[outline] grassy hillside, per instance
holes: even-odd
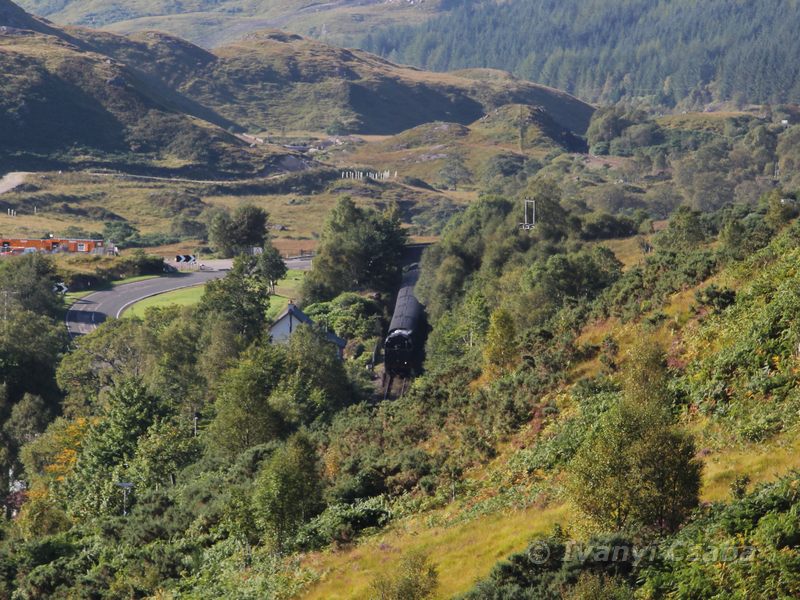
[[[522,552],[534,540],[546,539],[557,524],[566,540],[585,539],[587,526],[575,511],[568,485],[574,449],[591,437],[600,398],[617,394],[622,362],[636,360],[629,353],[644,337],[668,349],[669,386],[677,395],[679,420],[694,434],[704,469],[700,497],[704,503],[676,541],[701,545],[709,552],[713,544],[755,543],[759,554],[754,565],[726,565],[725,575],[707,584],[717,590],[750,589],[750,597],[772,597],[754,583],[782,561],[797,562],[797,549],[785,546],[786,537],[797,534],[795,521],[798,453],[796,353],[797,325],[797,271],[800,224],[794,222],[764,248],[744,260],[729,260],[721,271],[684,283],[660,301],[645,301],[646,308],[634,321],[613,316],[591,320],[579,330],[574,349],[593,355],[566,365],[550,365],[556,372],[564,367],[562,381],[540,396],[523,426],[496,446],[483,466],[466,471],[466,484],[455,501],[441,495],[421,501],[400,500],[392,506],[400,517],[389,527],[354,546],[305,555],[302,563],[319,575],[303,598],[370,598],[370,585],[380,573],[395,573],[407,552],[422,551],[431,556],[441,575],[435,598],[459,597],[492,572],[499,578],[505,563],[494,566],[511,552]],[[639,585],[675,590],[677,585],[700,585],[690,571],[714,569],[713,563],[688,559],[641,565]],[[713,286],[735,291],[735,301],[724,309],[699,304],[699,294]],[[469,442],[455,439],[453,431],[430,431],[421,446],[428,452]],[[615,284],[600,305],[629,289],[646,263],[658,264],[657,257],[642,258],[638,266]],[[671,279],[711,246],[704,246],[686,255],[682,264],[660,270],[663,279]],[[617,341],[617,367],[602,359],[605,338]],[[758,529],[771,527],[785,510],[789,520],[772,539]],[[405,411],[415,411],[415,401],[402,399],[403,406],[386,412],[402,422]],[[778,489],[785,493],[787,481],[791,493],[766,509],[762,500]],[[377,426],[384,445],[405,425]],[[491,397],[498,391],[485,377],[470,384]],[[732,489],[746,475],[744,487],[755,486],[756,492],[748,499]],[[507,577],[525,588],[531,573],[511,571]],[[735,522],[745,512],[762,510],[755,519]],[[450,414],[443,427],[450,427],[456,418]],[[699,523],[714,526],[701,533]],[[783,557],[773,564],[772,551]],[[673,580],[658,574],[666,570]],[[332,442],[329,451],[342,445]]]
[[[554,90],[510,77],[474,78],[467,74],[435,74],[396,65],[367,53],[337,48],[295,35],[277,31],[264,31],[247,35],[243,40],[206,52],[170,36],[148,32],[126,38],[94,33],[84,38],[103,52],[144,72],[218,114],[253,131],[320,130],[333,127],[341,131],[377,134],[395,133],[426,122],[445,120],[468,124],[491,110],[508,103],[519,103],[543,107],[561,126],[580,134],[585,133],[593,109],[583,102]]]
[[[415,237],[438,233],[447,217],[463,206],[463,202],[442,192],[413,188],[396,181],[382,183],[370,182],[341,181],[335,171],[310,171],[268,181],[254,179],[228,183],[210,184],[142,179],[103,174],[46,172],[27,176],[24,186],[0,196],[0,230],[4,235],[37,238],[53,234],[101,235],[108,225],[127,225],[135,228],[145,246],[164,256],[201,250],[208,245],[179,228],[180,221],[203,222],[215,208],[235,208],[245,202],[264,208],[270,215],[273,243],[284,253],[293,254],[314,249],[326,215],[341,195],[348,195],[361,205],[384,207],[395,204],[399,207],[403,221]],[[13,208],[18,213],[13,218],[1,209]]]
[[[51,159],[53,165],[80,162],[93,152],[103,152],[105,164],[142,163],[189,172],[211,166],[212,172],[257,174],[279,169],[287,150],[240,140],[228,131],[268,131],[305,130],[391,134],[437,119],[467,124],[510,102],[542,107],[557,126],[580,134],[585,133],[593,108],[563,93],[499,74],[438,75],[396,65],[367,53],[337,48],[274,30],[249,35],[243,40],[210,52],[167,34],[148,32],[127,37],[79,28],[59,28],[26,14],[8,0],[1,0],[0,18],[12,27],[1,39],[0,65],[5,73],[0,100],[0,124],[5,132],[0,148],[18,167],[34,157]]]
[[[581,149],[586,145],[582,140],[559,125],[541,108],[510,104],[494,110],[469,125],[450,122],[435,122],[417,126],[396,135],[369,140],[365,143],[347,144],[329,151],[326,160],[345,166],[365,165],[375,170],[386,170],[410,184],[420,186],[430,185],[455,198],[459,192],[473,192],[481,187],[482,183],[498,176],[503,177],[523,168],[525,164],[542,166],[558,155]]]
[[[682,589],[712,589],[720,597],[796,597],[796,486],[789,472],[798,466],[798,383],[800,222],[794,169],[800,129],[754,115],[683,115],[674,119],[600,111],[590,128],[597,154],[569,152],[573,139],[547,114],[525,105],[505,105],[467,124],[442,121],[422,124],[392,136],[273,136],[332,166],[277,178],[207,183],[68,173],[33,176],[1,200],[20,208],[20,217],[0,217],[2,227],[80,224],[87,227],[138,225],[141,237],[173,230],[193,236],[210,209],[250,202],[268,209],[279,246],[322,243],[301,292],[306,314],[347,340],[346,361],[337,361],[313,332],[299,333],[285,349],[267,343],[259,328],[276,305],[263,301],[268,284],[256,263],[241,262],[194,307],[168,308],[105,324],[65,355],[48,359],[66,419],[41,424],[20,452],[32,492],[0,541],[0,590],[57,597],[101,595],[108,589],[145,596],[367,598],[375,578],[407,574],[409,557],[422,550],[439,575],[435,598],[467,593],[472,598],[583,598],[586,585],[602,586],[592,597],[679,597]],[[358,277],[396,262],[374,234],[384,229],[393,246],[403,225],[437,234],[439,243],[424,252],[417,289],[431,324],[423,370],[399,398],[383,399],[373,352],[391,313],[391,286],[355,278],[339,297],[306,283],[338,277],[364,256]],[[637,543],[682,541],[755,541],[764,557],[747,566],[579,563],[560,561],[565,540],[586,541],[627,535]],[[391,169],[388,181],[342,179],[341,169]],[[537,199],[537,226],[529,231],[518,226],[524,197]],[[537,565],[525,547],[532,538],[552,549],[554,561]],[[18,440],[30,434],[19,408],[6,421]],[[127,516],[115,481],[136,481]],[[34,413],[27,390],[18,383],[15,403]],[[364,207],[389,208],[395,200],[400,209],[365,219]],[[474,81],[503,81],[495,72],[471,72]],[[41,297],[52,300],[47,269],[43,263]],[[116,365],[95,361],[97,355],[119,357]],[[8,268],[41,258],[2,261]],[[779,163],[782,179],[764,178]],[[164,410],[169,422],[146,410]],[[198,436],[192,431],[199,405]]]
[[[120,166],[133,170],[147,166],[189,172],[257,172],[266,168],[277,155],[288,153],[268,147],[253,149],[219,127],[204,119],[211,111],[193,109],[192,103],[164,85],[141,76],[141,72],[98,52],[79,38],[26,15],[10,2],[0,2],[2,19],[13,27],[0,37],[0,67],[5,75],[0,84],[0,127],[3,131],[0,150],[8,169],[74,164]]]

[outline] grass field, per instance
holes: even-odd
[[[205,285],[198,285],[152,296],[134,304],[124,312],[124,316],[131,317],[143,317],[147,309],[152,307],[179,306],[192,306],[200,302],[205,291]],[[276,285],[276,294],[270,298],[270,306],[267,313],[268,320],[272,320],[285,308],[289,301],[297,296],[305,271],[295,270],[289,270],[286,277]],[[134,281],[138,278],[132,278],[118,283],[129,283]]]
[[[199,285],[197,286],[180,289],[147,298],[133,305],[123,313],[127,317],[143,317],[147,309],[153,307],[160,307],[176,305],[183,306],[187,306],[194,305],[200,302],[205,290],[205,285]]]
[[[439,586],[435,598],[450,598],[466,591],[479,579],[486,577],[493,566],[511,553],[523,550],[532,538],[550,533],[556,523],[568,528],[574,521],[569,505],[558,502],[548,506],[493,513],[453,527],[430,527],[425,524],[432,515],[423,515],[396,523],[384,532],[365,540],[354,548],[308,554],[303,564],[320,574],[320,579],[301,596],[309,600],[368,599],[370,583],[377,574],[392,572],[404,554],[411,550],[421,550],[429,553],[440,574]],[[730,499],[730,484],[737,475],[747,473],[754,484],[773,480],[800,466],[800,440],[795,436],[781,436],[767,444],[729,450],[707,456],[704,460],[705,465],[701,499],[706,502],[722,501]],[[450,507],[435,512],[434,516],[449,512]]]
[[[360,205],[382,209],[392,202],[399,203],[406,224],[410,225],[412,217],[447,201],[463,203],[462,199],[433,191],[411,188],[398,181],[381,183],[335,180],[317,189],[301,189],[287,194],[241,193],[236,184],[214,186],[183,182],[132,180],[119,177],[103,177],[84,172],[47,172],[28,175],[28,187],[3,194],[2,199],[17,210],[16,218],[0,212],[0,231],[4,236],[37,239],[68,234],[75,237],[76,228],[81,236],[100,237],[107,223],[126,221],[144,235],[171,236],[173,221],[179,215],[204,222],[205,212],[217,206],[232,210],[244,204],[253,204],[266,210],[271,218],[273,243],[284,255],[314,250],[328,213],[340,197],[347,195]],[[185,253],[197,253],[206,243],[188,239],[177,243],[155,246],[150,250],[164,256]],[[66,265],[73,269],[92,269],[111,259],[98,256],[96,262],[83,261],[80,265]],[[172,204],[175,198],[190,199],[188,208]],[[339,156],[345,165],[352,165],[353,156]],[[368,163],[363,169],[378,168]],[[68,262],[74,259],[66,256],[62,260]]]
[[[412,550],[421,550],[429,553],[439,572],[439,585],[435,598],[450,598],[469,589],[479,579],[485,577],[496,563],[516,551],[523,550],[533,537],[550,533],[557,523],[565,523],[570,520],[567,507],[563,505],[544,508],[533,507],[523,510],[491,514],[454,527],[427,527],[422,518],[396,524],[387,530],[352,549],[341,551],[329,551],[307,555],[303,565],[320,573],[322,578],[302,597],[312,600],[366,599],[370,597],[370,584],[377,573],[391,573],[403,555]]]

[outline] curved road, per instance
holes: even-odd
[[[172,274],[156,278],[115,286],[111,289],[95,292],[76,301],[69,309],[66,316],[66,326],[71,337],[89,333],[109,318],[117,318],[130,306],[149,297],[183,288],[196,286],[226,276],[232,261],[219,260],[221,261],[207,261],[208,266],[207,270]],[[285,259],[287,268],[298,270],[309,270],[311,266],[311,257]]]
[[[66,323],[70,336],[75,336],[89,333],[108,318],[118,318],[124,310],[131,305],[148,297],[179,289],[203,284],[211,280],[223,277],[227,271],[198,271],[184,274],[175,274],[116,286],[109,290],[99,291],[88,295],[76,301],[69,309],[66,316]]]

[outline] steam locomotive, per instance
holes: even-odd
[[[403,281],[398,294],[394,312],[384,344],[384,352],[385,372],[391,377],[410,378],[420,371],[424,356],[424,347],[427,330],[427,324],[425,319],[424,310],[414,294],[414,290],[419,274],[418,265],[414,264],[407,268],[403,275]]]

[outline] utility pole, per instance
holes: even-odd
[[[20,292],[5,290],[0,291],[3,296],[3,313],[4,329],[4,333],[7,337],[8,332],[9,300],[9,296],[16,296]]]
[[[129,490],[133,488],[134,484],[130,482],[117,482],[116,485],[122,489],[123,493],[123,516],[127,516],[127,499]]]

